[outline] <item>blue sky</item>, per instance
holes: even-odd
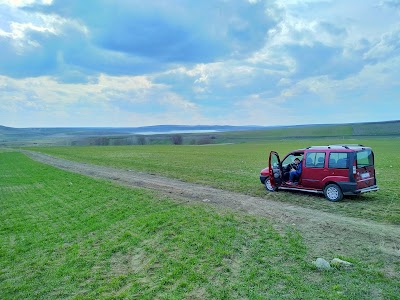
[[[201,1],[167,0],[144,1],[140,0],[0,0],[0,125],[17,127],[114,126],[141,126],[163,124],[293,125],[298,124],[368,122],[400,119],[400,0],[275,0],[205,0]]]

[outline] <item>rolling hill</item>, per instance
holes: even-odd
[[[395,121],[337,124],[318,124],[287,126],[243,126],[199,125],[195,126],[183,125],[162,125],[138,127],[126,127],[118,128],[102,127],[38,128],[16,128],[0,126],[0,146],[50,145],[103,145],[136,144],[139,136],[146,138],[146,143],[169,143],[171,135],[178,134],[182,135],[185,143],[214,143],[231,142],[252,141],[287,138],[341,137],[364,136],[400,136],[400,120]]]

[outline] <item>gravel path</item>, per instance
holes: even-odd
[[[182,181],[130,170],[126,170],[70,161],[31,151],[21,151],[28,156],[37,161],[65,170],[89,176],[95,178],[107,179],[126,186],[143,188],[155,190],[162,195],[168,195],[168,197],[191,202],[201,202],[216,206],[220,209],[228,209],[256,215],[264,216],[270,219],[276,229],[283,231],[289,226],[295,228],[300,231],[309,250],[309,255],[314,258],[319,256],[331,259],[335,255],[342,255],[361,260],[386,262],[384,268],[391,275],[400,276],[391,266],[394,261],[398,261],[400,257],[400,226],[383,224],[367,220],[348,217],[266,199],[214,188],[198,184],[188,183]]]

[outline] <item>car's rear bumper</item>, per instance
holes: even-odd
[[[376,185],[371,186],[360,189],[357,189],[357,185],[356,183],[348,182],[340,182],[342,183],[338,183],[341,188],[344,195],[355,195],[368,192],[375,191],[379,190],[378,186]]]
[[[356,190],[354,193],[358,194],[360,193],[364,193],[374,191],[378,191],[379,189],[380,188],[376,185],[372,186]]]

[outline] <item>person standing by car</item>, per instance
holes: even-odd
[[[289,174],[289,181],[286,183],[290,185],[293,184],[293,180],[295,179],[299,179],[301,175],[302,171],[302,164],[299,158],[295,158],[294,162],[295,164],[295,166],[293,166]]]

